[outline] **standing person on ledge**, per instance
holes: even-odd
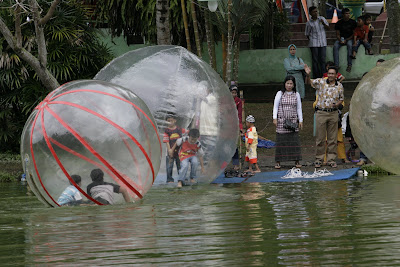
[[[293,43],[288,46],[289,57],[284,59],[284,66],[286,70],[287,76],[291,74],[294,78],[295,76],[296,83],[296,87],[297,91],[300,95],[301,99],[304,99],[305,95],[305,88],[303,76],[303,73],[305,65],[302,59],[296,56],[296,47]]]
[[[312,5],[309,9],[309,13],[311,16],[310,20],[306,23],[305,34],[309,40],[309,46],[311,50],[312,58],[312,63],[313,77],[318,78],[322,77],[325,69],[326,49],[327,43],[326,34],[325,30],[329,30],[329,24],[325,18],[321,16],[318,16],[318,8]]]
[[[352,65],[353,35],[354,30],[357,26],[357,22],[350,18],[350,10],[347,8],[342,9],[343,18],[338,21],[335,25],[336,37],[337,39],[334,44],[333,50],[334,64],[339,71],[339,51],[342,46],[347,46],[347,66],[346,71],[351,72]]]
[[[337,144],[338,122],[338,108],[343,104],[344,96],[344,90],[342,84],[337,81],[337,69],[333,66],[328,68],[328,79],[320,78],[310,80],[309,75],[311,71],[307,66],[305,70],[307,74],[306,83],[311,83],[311,86],[317,90],[318,100],[316,107],[316,159],[314,164],[316,168],[320,168],[323,160],[324,160],[325,150],[327,155],[326,159],[329,166],[336,168]],[[325,148],[325,141],[327,144],[327,148]]]

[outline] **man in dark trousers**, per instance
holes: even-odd
[[[343,18],[337,22],[335,26],[336,34],[337,39],[334,44],[333,51],[334,63],[337,69],[339,69],[339,51],[342,46],[347,46],[347,67],[346,71],[351,73],[352,63],[352,57],[353,34],[354,30],[357,26],[356,21],[350,18],[350,10],[347,8],[342,9]]]

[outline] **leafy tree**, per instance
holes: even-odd
[[[47,69],[60,84],[73,80],[91,78],[112,58],[110,50],[99,41],[96,29],[92,28],[88,22],[85,11],[81,6],[73,2],[63,2],[55,8],[51,23],[44,25],[43,31],[46,42],[46,47],[49,52],[46,59],[48,63]],[[35,69],[18,55],[8,43],[4,36],[0,36],[0,146],[2,151],[12,150],[17,151],[21,132],[28,115],[32,110],[48,93],[48,89],[44,86]],[[34,57],[38,55],[39,46],[35,37],[35,27],[30,20],[21,26],[21,46]],[[0,16],[12,34],[15,33],[15,17],[9,15],[9,9],[0,9]],[[45,9],[50,5],[45,2],[40,2],[41,7]],[[21,17],[21,21],[27,21],[28,14]]]

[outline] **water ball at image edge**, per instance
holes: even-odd
[[[400,174],[400,89],[400,58],[396,58],[386,61],[370,70],[363,78],[358,85],[352,97],[350,108],[350,123],[353,136],[361,151],[367,156],[369,160],[386,170],[393,173]]]

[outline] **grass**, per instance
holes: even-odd
[[[19,154],[5,153],[0,153],[0,182],[8,182],[15,181],[19,180],[23,171]]]

